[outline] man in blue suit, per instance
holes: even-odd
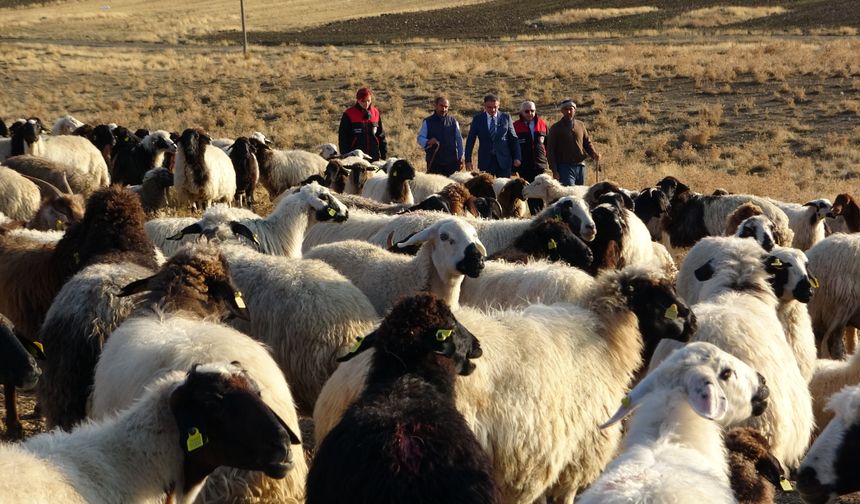
[[[495,95],[491,94],[484,97],[484,111],[474,116],[468,133],[465,149],[465,166],[467,170],[472,170],[472,153],[476,138],[480,140],[478,151],[478,168],[482,171],[490,173],[498,177],[511,177],[513,167],[519,167],[521,163],[521,153],[517,136],[513,127],[513,122],[509,114],[499,112],[499,100]]]

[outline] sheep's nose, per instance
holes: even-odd
[[[809,466],[801,467],[797,480],[797,489],[804,503],[811,504],[824,504],[829,502],[833,489],[831,485],[822,485],[819,480],[815,469]]]
[[[751,403],[753,416],[760,416],[766,409],[768,404],[767,400],[769,396],[769,389],[767,386],[765,378],[759,373],[757,373],[759,381],[759,387],[752,399]]]

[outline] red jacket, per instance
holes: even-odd
[[[369,110],[365,110],[357,103],[344,111],[339,128],[339,149],[342,154],[355,149],[360,149],[371,156],[375,160],[387,158],[387,144],[381,120],[381,116],[377,108],[371,105]]]
[[[535,127],[533,136],[527,123],[522,119],[515,121],[513,126],[518,138],[522,155],[522,163],[520,167],[514,169],[517,173],[531,183],[538,174],[545,173],[548,169],[548,164],[546,154],[546,137],[548,133],[548,126],[542,118],[535,116]]]

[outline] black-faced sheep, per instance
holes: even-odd
[[[112,255],[121,254],[147,267],[156,268],[156,260],[154,248],[143,229],[144,214],[137,196],[130,191],[118,187],[114,187],[95,193],[87,202],[86,212],[82,221],[69,227],[62,239],[55,244],[49,245],[0,236],[0,312],[6,314],[25,337],[33,338],[55,296],[67,279],[83,268],[91,264],[110,260]]]
[[[414,204],[415,200],[413,194],[409,185],[409,181],[415,178],[416,172],[413,166],[407,160],[397,160],[392,166],[388,173],[374,176],[366,181],[362,190],[361,195],[384,203],[399,203]]]
[[[19,337],[15,332],[13,324],[4,316],[0,313],[0,381],[3,385],[6,414],[6,435],[11,438],[20,438],[23,434],[23,428],[17,413],[16,394],[16,387],[26,390],[32,388],[38,380],[41,373],[32,354],[42,353],[41,347],[33,342]]]
[[[221,201],[232,202],[236,191],[236,175],[229,156],[218,148],[209,148],[210,138],[202,129],[188,128],[183,133],[178,142],[174,172],[174,185],[179,203],[190,203],[193,207],[200,203],[207,208],[212,202]]]
[[[836,415],[830,422],[809,450],[801,465],[797,481],[798,491],[806,504],[823,504],[835,501],[837,496],[860,490],[860,461],[858,457],[860,453],[860,386],[846,387],[830,399],[828,406]]]
[[[501,260],[516,263],[526,263],[534,260],[545,259],[553,262],[562,261],[569,265],[586,271],[593,262],[594,257],[592,251],[586,243],[572,232],[567,224],[553,220],[537,221],[536,223],[517,238],[511,246],[488,257],[489,260]]]
[[[255,202],[254,195],[254,191],[257,185],[259,178],[259,166],[255,153],[256,149],[247,137],[239,137],[228,148],[228,154],[232,162],[236,175],[236,189],[235,200],[240,207],[246,206],[252,209]]]
[[[476,367],[470,360],[482,355],[480,343],[454,316],[444,303],[429,294],[405,299],[396,305],[377,330],[364,338],[349,358],[369,348],[375,348],[364,391],[322,442],[316,452],[307,483],[307,504],[344,502],[365,503],[383,502],[438,503],[444,502],[496,504],[501,502],[489,459],[454,403],[455,376],[472,374]]]
[[[166,168],[161,167],[151,169],[145,173],[141,185],[133,186],[129,188],[140,196],[142,206],[145,212],[149,214],[168,206],[169,202],[168,192],[170,187],[174,186],[174,174]]]
[[[662,242],[662,218],[668,211],[670,207],[669,200],[666,194],[658,187],[643,189],[634,199],[634,212],[646,225],[651,235],[651,239],[656,242]]]
[[[176,153],[177,147],[171,139],[169,133],[163,130],[158,130],[148,135],[130,149],[124,149],[118,152],[114,158],[111,171],[111,180],[115,183],[131,185],[138,185],[142,183],[145,175],[150,169],[161,167],[166,153]]]
[[[33,437],[23,443],[0,445],[0,456],[4,463],[0,478],[0,490],[6,499],[16,502],[28,501],[103,504],[126,502],[171,502],[189,504],[194,501],[209,474],[220,466],[262,471],[272,478],[284,478],[293,464],[289,447],[290,434],[275,413],[259,398],[260,388],[238,365],[218,363],[195,366],[188,374],[178,371],[170,373],[152,385],[139,401],[119,414],[101,422],[84,425],[69,433],[57,430]]]
[[[826,199],[818,199],[806,202],[802,205],[794,203],[788,203],[768,198],[769,200],[786,213],[789,219],[789,225],[794,233],[794,237],[791,246],[801,250],[806,250],[825,238],[825,226],[824,219],[831,211],[832,203]]]

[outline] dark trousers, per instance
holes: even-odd
[[[449,176],[456,172],[460,169],[460,164],[459,162],[447,164],[436,161],[434,161],[432,165],[428,165],[427,169],[427,173],[433,174],[437,174],[445,176]]]

